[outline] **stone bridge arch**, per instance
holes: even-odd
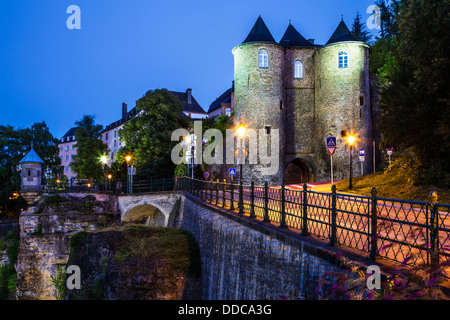
[[[125,223],[130,222],[147,224],[153,226],[160,226],[164,227],[173,226],[174,222],[177,218],[180,212],[181,195],[176,193],[166,193],[162,194],[153,194],[131,195],[119,196],[118,203],[122,222]]]

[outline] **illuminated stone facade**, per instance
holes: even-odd
[[[244,182],[253,181],[260,184],[267,180],[270,184],[281,184],[284,178],[287,184],[331,180],[330,156],[326,148],[326,137],[333,136],[337,138],[337,150],[333,158],[334,180],[348,178],[349,174],[350,153],[345,137],[345,133],[351,133],[358,137],[354,145],[353,162],[354,176],[361,175],[361,169],[358,156],[358,149],[365,149],[364,173],[370,173],[372,169],[372,108],[370,98],[369,69],[368,60],[369,46],[363,42],[355,40],[342,20],[327,44],[323,45],[314,44],[314,40],[307,40],[290,24],[284,36],[279,43],[274,40],[260,16],[244,42],[233,49],[235,65],[235,104],[234,109],[236,122],[246,124],[247,128],[269,130],[280,129],[279,141],[280,167],[277,174],[269,177],[259,174],[262,165],[244,165]],[[267,52],[267,65],[261,62]]]

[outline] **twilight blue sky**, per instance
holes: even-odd
[[[174,91],[184,91],[188,88],[192,88],[194,96],[206,112],[211,102],[232,85],[234,65],[231,50],[245,39],[260,14],[277,42],[281,40],[290,20],[294,27],[307,39],[312,38],[319,44],[327,43],[343,15],[349,29],[358,10],[362,14],[365,23],[370,15],[366,11],[376,0],[183,0],[0,0],[0,125],[12,125],[18,128],[30,127],[35,122],[46,121],[53,135],[59,138],[86,114],[96,115],[96,122],[105,126],[121,118],[121,104],[126,101],[129,110],[135,106],[135,102],[151,89],[164,88]],[[69,30],[65,24],[70,15],[66,11],[71,4],[81,8],[81,30]]]

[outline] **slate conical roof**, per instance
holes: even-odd
[[[31,149],[19,163],[31,162],[44,163],[44,162],[34,150],[35,149]]]
[[[276,42],[265,24],[261,16],[259,16],[255,24],[247,37],[242,44],[246,43],[255,42],[262,42],[275,43],[276,45]]]
[[[314,46],[312,43],[307,40],[293,27],[291,23],[289,23],[289,25],[283,37],[280,42],[280,45],[287,47],[307,47]]]
[[[335,31],[327,43],[327,45],[330,44],[338,42],[347,41],[357,41],[352,35],[350,31],[343,20],[343,18]]]

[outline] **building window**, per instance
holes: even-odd
[[[69,146],[66,146],[66,151],[69,151]]]
[[[339,68],[348,68],[348,53],[344,51],[341,51],[339,54]]]
[[[66,155],[66,161],[70,160],[69,159],[69,155]]]
[[[294,77],[297,79],[302,79],[303,77],[303,63],[299,60],[297,60],[294,65]]]
[[[360,96],[360,106],[364,106],[365,104],[365,100],[364,96]]]
[[[227,116],[231,116],[231,108],[226,108],[225,111],[225,115]]]
[[[69,167],[67,167],[69,166],[65,167],[65,171],[68,172],[69,172]]]
[[[105,133],[105,140],[108,140],[108,133],[109,132]]]
[[[268,68],[268,52],[266,49],[262,49],[259,51],[258,58],[258,62],[259,68]]]

